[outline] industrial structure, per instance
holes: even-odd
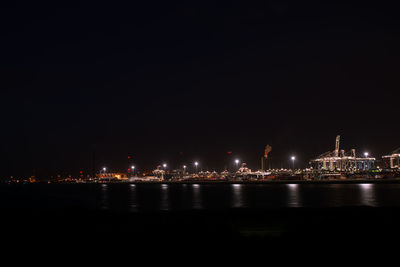
[[[100,180],[127,180],[128,178],[126,173],[99,173],[98,175],[97,173],[97,178]]]
[[[261,171],[264,171],[267,167],[268,154],[272,151],[272,147],[271,146],[267,144],[264,151],[264,156],[261,157]],[[268,167],[271,168],[271,166]]]
[[[334,151],[330,151],[320,155],[315,159],[310,162],[313,168],[322,171],[337,171],[344,172],[365,171],[369,170],[374,167],[375,163],[375,158],[369,157],[369,153],[365,153],[363,157],[357,157],[355,148],[350,150],[347,154],[344,149],[340,150],[340,134],[336,138],[336,143]]]
[[[400,146],[399,148],[393,151],[390,155],[386,155],[382,157],[383,159],[387,164],[390,169],[400,169]]]

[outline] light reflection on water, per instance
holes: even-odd
[[[299,207],[301,206],[299,192],[299,185],[297,184],[287,184],[288,190],[288,194],[287,203],[288,207]]]
[[[98,210],[107,210],[139,212],[169,210],[191,210],[195,209],[210,210],[219,210],[235,208],[263,209],[293,207],[310,207],[315,208],[361,206],[382,207],[400,207],[400,183],[394,183],[334,184],[323,183],[319,184],[135,184],[91,184],[45,185],[39,184],[22,186],[27,190],[21,190],[21,186],[0,185],[0,208],[12,206],[26,208],[46,208],[50,209],[71,208],[84,208]]]
[[[168,188],[169,187],[168,184],[162,184],[161,187],[161,201],[160,210],[167,211],[170,209],[169,191]]]
[[[231,196],[233,197],[232,202],[232,207],[235,208],[241,208],[245,207],[245,203],[244,202],[242,189],[243,185],[241,184],[232,184],[233,195]]]
[[[136,185],[134,184],[130,184],[130,193],[129,206],[129,210],[130,212],[134,212],[138,211],[138,206],[136,192]]]
[[[134,212],[145,210],[157,210],[168,211],[176,209],[215,209],[240,208],[310,207],[332,207],[355,206],[371,206],[375,207],[391,205],[400,206],[400,185],[370,184],[285,184],[281,185],[227,184],[208,185],[196,184],[172,184],[150,185],[132,184],[124,185],[100,184],[99,190],[98,209],[122,209]]]
[[[376,198],[375,193],[375,184],[359,184],[359,185],[361,192],[361,203],[362,205],[371,206],[377,206]]]
[[[193,209],[201,209],[203,208],[202,204],[201,189],[199,184],[194,184],[192,185],[193,191],[193,198],[192,205]]]
[[[109,202],[108,189],[108,185],[106,184],[102,184],[101,187],[101,201],[100,208],[103,209],[109,209]]]

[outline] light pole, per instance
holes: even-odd
[[[183,173],[185,173],[187,166],[185,165],[183,165]]]
[[[167,165],[165,162],[163,165],[164,173],[161,173],[162,180],[164,180],[166,176],[166,171]]]
[[[295,166],[294,163],[296,158],[294,157],[296,156],[292,156],[291,158],[293,167],[293,171],[295,169],[294,166]]]
[[[106,173],[106,169],[108,168],[104,167],[103,168],[103,173],[105,174]]]
[[[236,159],[235,161],[237,171],[238,170],[238,166],[240,161],[238,160],[240,159]]]
[[[195,162],[194,163],[196,171],[197,174],[197,172],[199,163],[197,161]]]
[[[132,175],[134,175],[134,172],[135,166],[131,166],[132,171]]]
[[[364,170],[368,169],[369,167],[369,161],[368,163],[367,159],[369,155],[369,153],[367,152],[365,152],[364,155],[366,159],[364,165]]]

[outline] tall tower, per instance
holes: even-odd
[[[265,171],[264,166],[264,157],[261,157],[261,171]]]
[[[268,154],[271,152],[272,148],[271,146],[267,144],[264,151],[264,155],[261,159],[261,169],[263,172],[266,167],[265,165],[266,165],[268,157]]]
[[[336,138],[335,153],[335,157],[338,157],[339,156],[340,140],[340,136],[339,134]]]

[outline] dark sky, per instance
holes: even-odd
[[[128,154],[139,169],[150,169],[165,161],[174,166],[199,160],[203,167],[220,170],[228,163],[227,151],[245,161],[253,168],[258,168],[265,144],[272,144],[272,155],[278,167],[287,165],[290,154],[295,154],[304,167],[309,159],[333,148],[335,136],[341,133],[344,149],[357,148],[360,153],[367,150],[376,158],[400,146],[399,100],[400,20],[397,8],[380,2],[322,1],[133,1],[128,5],[94,2],[71,8],[20,1],[12,6],[1,8],[0,110],[1,114],[1,172],[3,176],[16,175],[76,174],[79,170],[91,171],[92,151],[96,151],[96,168],[107,166],[115,171],[128,168]]]

